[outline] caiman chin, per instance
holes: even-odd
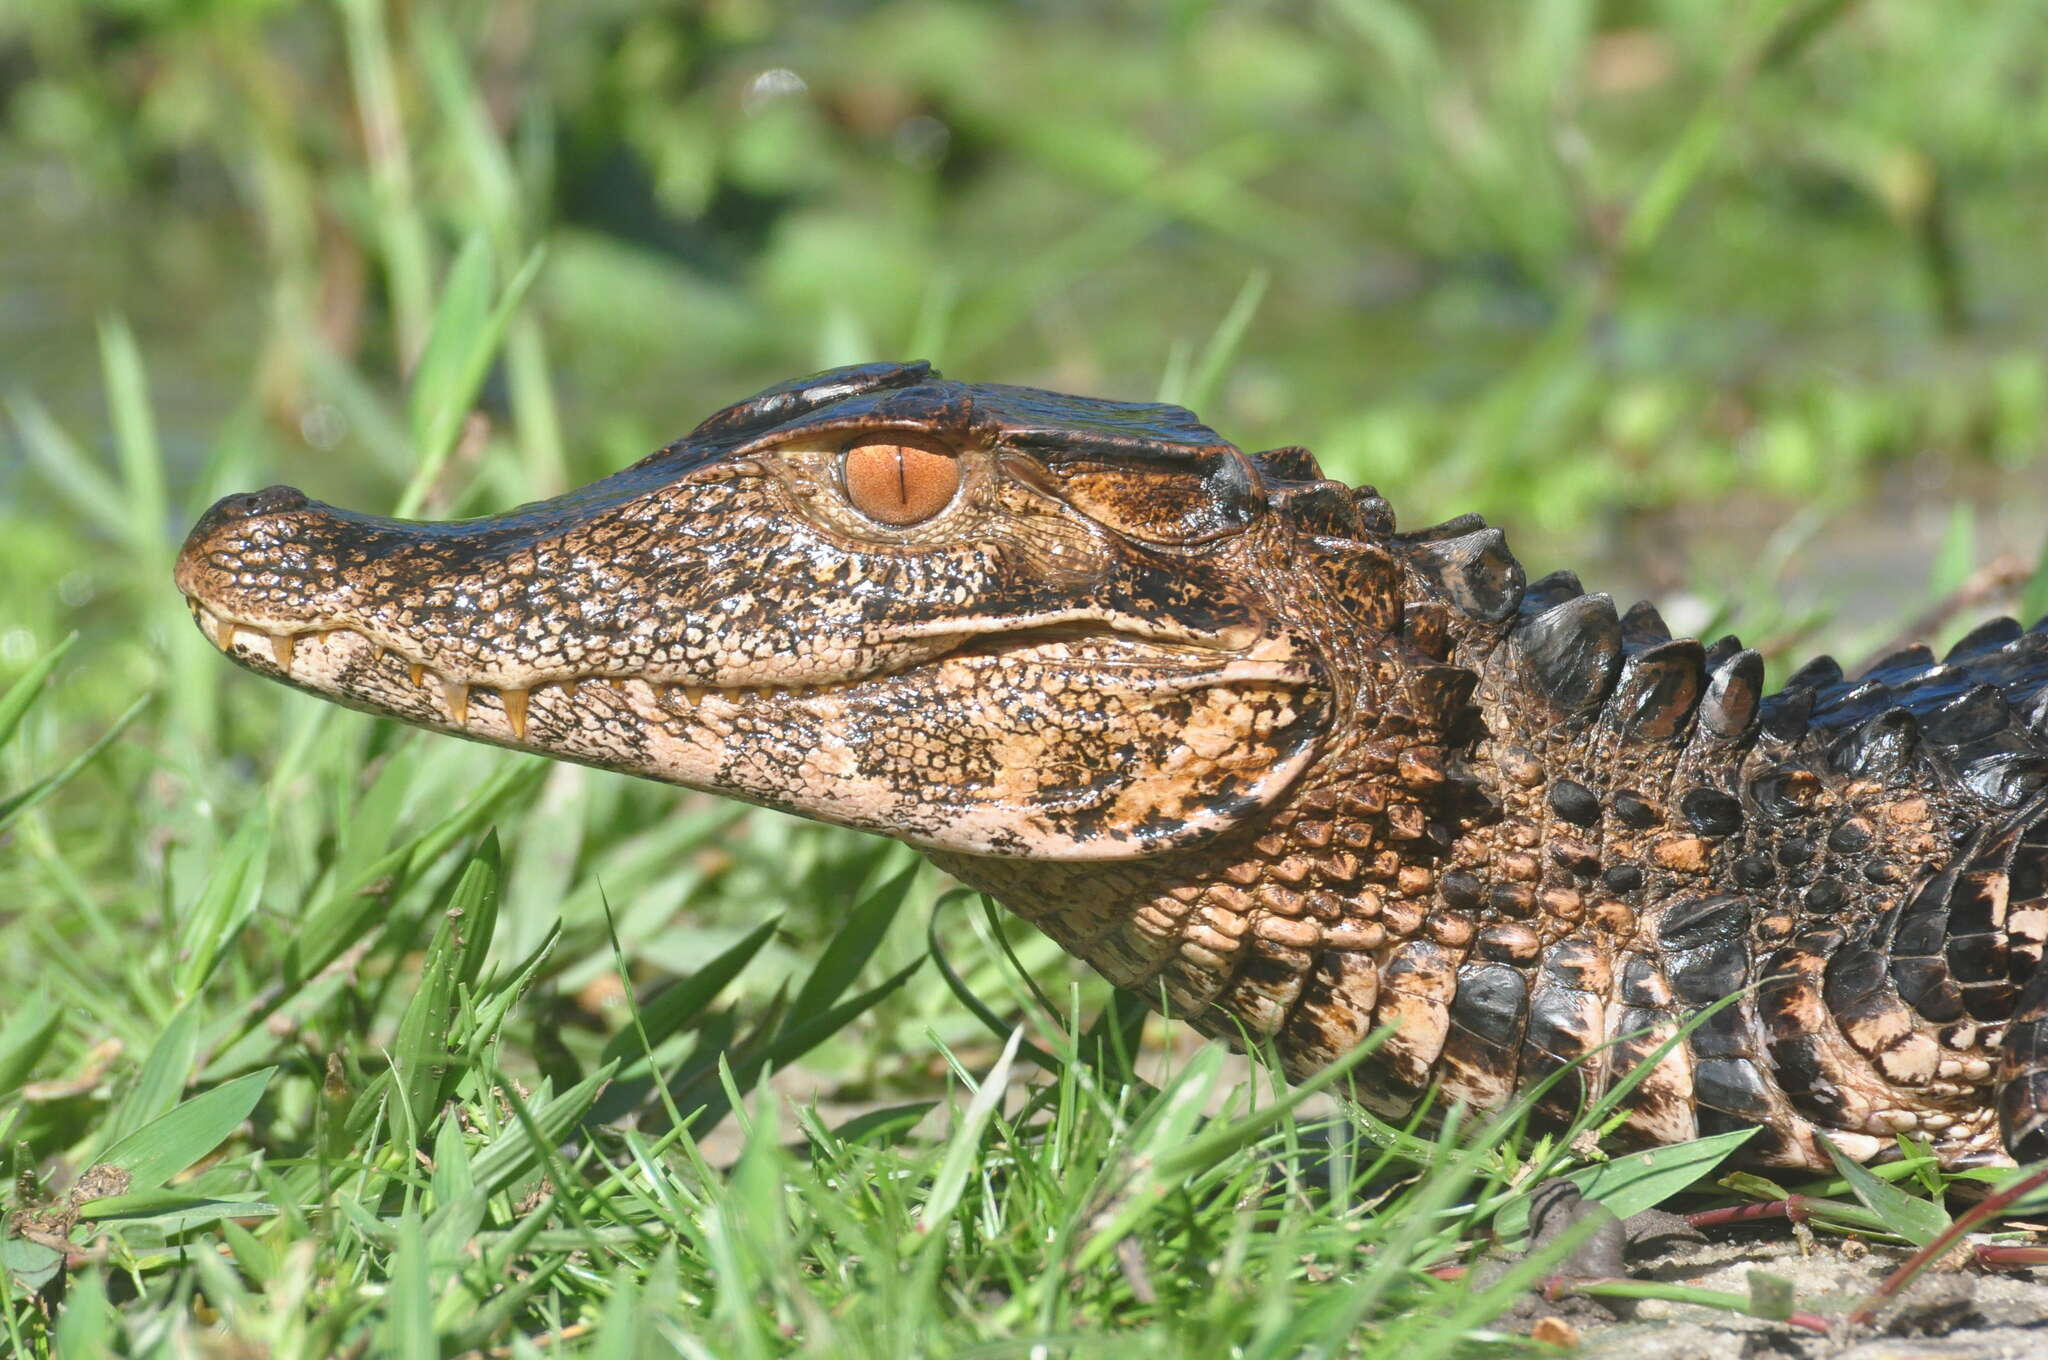
[[[1675,639],[1647,603],[1622,612],[1565,571],[1529,583],[1500,532],[1473,515],[1403,532],[1379,493],[1326,480],[1306,449],[1244,453],[1180,408],[945,381],[923,364],[871,364],[784,383],[727,409],[644,461],[569,495],[466,523],[414,523],[336,510],[282,486],[221,501],[194,528],[175,573],[199,626],[237,663],[330,700],[471,738],[713,792],[906,841],[1038,926],[1109,979],[1215,1036],[1271,1042],[1292,1074],[1311,1072],[1391,1025],[1353,1079],[1362,1100],[1398,1117],[1430,1095],[1490,1110],[1557,1073],[1537,1112],[1557,1122],[1643,1063],[1616,1138],[1638,1145],[1756,1126],[1744,1155],[1766,1165],[1827,1168],[1815,1132],[1868,1159],[1912,1132],[1952,1166],[2048,1156],[2048,624],[1985,623],[1940,659],[1914,646],[1851,678],[1822,657],[1767,696],[1761,659],[1735,639]],[[1733,993],[1740,996],[1657,1056],[1690,1017]]]

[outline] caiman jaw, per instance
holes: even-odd
[[[598,673],[533,678],[524,683],[473,680],[461,672],[445,672],[429,661],[413,659],[416,650],[405,642],[386,642],[362,627],[346,624],[250,624],[219,615],[197,594],[186,600],[198,627],[225,655],[261,672],[344,703],[361,702],[380,712],[381,708],[348,688],[368,671],[403,672],[405,683],[440,701],[442,716],[428,723],[467,736],[545,754],[558,754],[528,740],[529,713],[536,710],[568,719],[587,685],[604,686],[621,693],[636,685],[667,709],[685,711],[714,700],[731,706],[817,697],[857,680],[789,685],[714,685]],[[888,676],[878,673],[858,680],[882,680]]]
[[[348,625],[294,631],[227,622],[196,598],[191,605],[201,629],[242,665],[353,707],[480,740],[698,788],[899,837],[921,847],[975,854],[1042,854],[1077,860],[1151,854],[1225,830],[1306,766],[1326,703],[1311,668],[1295,660],[1170,653],[1150,643],[1121,640],[972,641],[934,657],[842,681],[788,686],[711,686],[607,674],[490,686],[437,672]],[[1018,704],[1012,695],[1044,687],[1070,699],[1057,714]],[[956,739],[963,722],[976,732],[972,744]]]
[[[682,713],[710,703],[730,708],[830,698],[859,686],[883,684],[918,667],[951,657],[1000,658],[1011,664],[1033,659],[1054,666],[1085,649],[1053,639],[1003,647],[986,635],[952,634],[923,639],[929,654],[902,661],[897,668],[793,685],[720,685],[598,673],[533,679],[527,683],[479,682],[414,659],[406,642],[384,642],[362,627],[346,624],[245,623],[217,614],[199,594],[186,596],[195,624],[226,656],[263,673],[343,703],[360,702],[343,679],[370,671],[403,672],[406,684],[440,700],[444,720],[430,723],[470,737],[549,755],[560,754],[527,740],[529,713],[537,709],[568,719],[587,685],[603,686],[619,694],[638,693],[667,710]],[[1245,684],[1309,686],[1315,670],[1306,663],[1225,656],[1174,679],[1154,680],[1152,690],[1167,691]],[[1101,654],[1119,644],[1098,644],[1088,663],[1100,670],[1136,664],[1139,658]]]

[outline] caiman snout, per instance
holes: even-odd
[[[257,491],[229,495],[218,501],[201,516],[190,532],[180,554],[176,569],[177,585],[189,598],[198,593],[200,570],[215,547],[225,538],[246,539],[249,531],[248,521],[300,511],[312,504],[310,498],[293,486],[275,485]]]
[[[203,584],[226,585],[233,581],[232,563],[218,555],[224,546],[238,550],[251,539],[288,538],[288,530],[269,535],[251,521],[303,511],[314,503],[295,487],[275,485],[256,491],[230,495],[219,500],[202,515],[192,529],[180,553],[176,569],[177,585],[189,597],[200,594]],[[202,582],[202,577],[211,574],[224,578],[213,582]],[[206,573],[209,560],[214,567],[227,570]]]

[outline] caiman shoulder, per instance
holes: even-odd
[[[1747,1155],[1766,1164],[1826,1167],[1816,1132],[1867,1159],[1913,1131],[1951,1165],[2048,1155],[2048,627],[1988,622],[1940,658],[1913,646],[1850,678],[1824,657],[1767,695],[1761,658],[1736,640],[1675,639],[1649,604],[1622,611],[1563,571],[1529,583],[1500,532],[1474,515],[1404,532],[1378,492],[1328,480],[1303,448],[1244,453],[1182,409],[942,380],[926,366],[873,364],[788,382],[726,409],[644,461],[569,495],[476,521],[427,525],[336,510],[282,486],[221,501],[194,528],[176,572],[201,628],[242,665],[329,699],[431,728],[731,796],[904,840],[1039,926],[1110,979],[1217,1036],[1272,1045],[1292,1073],[1309,1073],[1391,1026],[1353,1078],[1362,1099],[1395,1116],[1434,1096],[1488,1110],[1547,1080],[1537,1114],[1559,1123],[1632,1072],[1621,1139],[1645,1144],[1755,1126]]]

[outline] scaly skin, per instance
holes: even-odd
[[[1109,978],[1215,1035],[1271,1041],[1291,1073],[1315,1071],[1383,1024],[1397,1028],[1354,1078],[1363,1100],[1404,1116],[1430,1091],[1489,1110],[1582,1056],[1539,1107],[1558,1122],[1656,1051],[1692,1011],[1742,993],[1662,1058],[1627,1099],[1623,1142],[1660,1143],[1755,1124],[1745,1156],[1769,1166],[1827,1167],[1815,1131],[1868,1159],[1910,1129],[1953,1165],[2048,1157],[2048,630],[1998,620],[1937,662],[1915,648],[1850,681],[1823,658],[1765,697],[1760,660],[1736,641],[1674,641],[1647,604],[1620,615],[1565,572],[1528,585],[1501,536],[1473,516],[1402,534],[1378,493],[1326,481],[1303,449],[1245,455],[1182,410],[941,381],[923,365],[869,365],[787,383],[724,411],[643,462],[571,495],[474,522],[422,525],[335,511],[285,487],[223,500],[194,529],[176,572],[201,628],[242,665],[338,702],[468,737],[719,793],[903,839],[1029,919]]]

